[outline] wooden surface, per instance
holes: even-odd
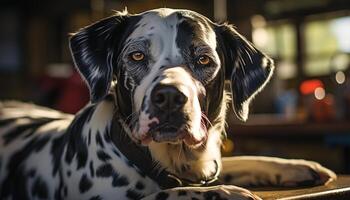
[[[228,133],[232,133],[232,135],[246,136],[250,136],[267,135],[265,134],[282,136],[293,135],[300,135],[304,136],[317,135],[350,135],[350,122],[334,122],[332,123],[284,123],[278,124],[280,123],[260,124],[231,124],[229,127]]]
[[[323,200],[350,200],[350,176],[339,176],[337,180],[330,183],[325,186],[321,186],[296,189],[275,189],[277,188],[269,189],[250,189],[256,194],[260,197],[265,200]]]

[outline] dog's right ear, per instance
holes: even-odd
[[[108,93],[112,79],[113,69],[113,60],[116,55],[114,54],[119,44],[126,25],[127,25],[127,21],[130,16],[125,12],[119,12],[112,16],[104,19],[86,27],[81,29],[70,37],[70,47],[74,62],[77,69],[89,87],[90,93],[90,99],[93,104],[103,99]]]

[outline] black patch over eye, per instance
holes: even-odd
[[[130,59],[136,62],[143,61],[145,58],[145,54],[140,51],[136,51],[129,54]]]
[[[197,64],[203,66],[209,66],[207,65],[211,64],[212,60],[211,62],[211,58],[205,55],[202,55],[198,57],[196,61]]]

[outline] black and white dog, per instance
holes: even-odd
[[[91,95],[91,102],[75,116],[68,115],[32,105],[15,103],[3,103],[0,112],[1,119],[0,156],[0,199],[204,199],[261,199],[247,190],[236,186],[291,186],[324,184],[328,181],[336,178],[335,174],[316,163],[308,161],[260,157],[238,157],[222,159],[220,152],[221,141],[224,136],[225,116],[228,98],[224,90],[224,77],[230,77],[233,108],[236,115],[242,120],[247,120],[249,102],[264,86],[273,73],[273,61],[253,46],[229,24],[215,24],[205,17],[192,11],[161,8],[134,15],[121,12],[82,29],[71,37],[70,42],[71,51],[77,68],[89,86]]]

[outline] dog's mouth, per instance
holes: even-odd
[[[206,134],[203,134],[203,136],[197,137],[186,128],[186,126],[183,126],[179,128],[166,123],[160,125],[156,125],[150,128],[148,132],[141,139],[141,144],[146,146],[151,142],[163,143],[178,144],[182,142],[189,146],[195,147],[200,145],[204,142],[206,138]]]

